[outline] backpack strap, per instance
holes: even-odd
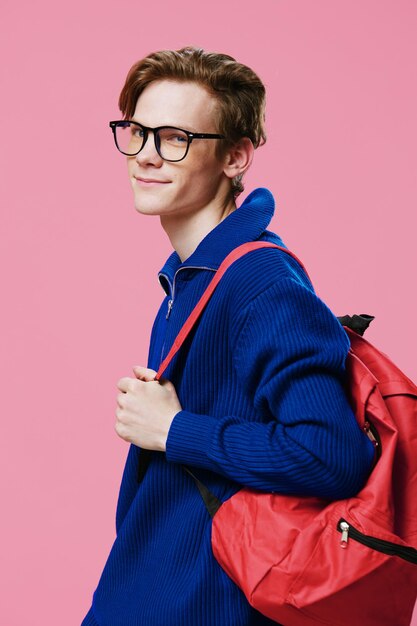
[[[206,289],[195,307],[183,325],[176,338],[169,352],[164,360],[161,364],[154,380],[159,380],[172,359],[179,349],[202,312],[220,280],[228,268],[236,260],[242,256],[253,250],[266,247],[274,247],[282,250],[294,258],[300,265],[306,274],[311,283],[311,280],[306,269],[297,256],[286,248],[270,242],[262,241],[255,241],[242,244],[231,251],[225,258],[215,273],[213,278]]]
[[[368,327],[371,322],[376,317],[366,314],[362,314],[358,315],[354,314],[353,316],[346,315],[344,316],[338,317],[339,322],[344,326],[346,326],[360,335],[363,336],[364,332]]]
[[[183,469],[191,476],[195,483],[199,491],[208,512],[211,518],[213,518],[215,514],[222,504],[222,501],[217,498],[194,474],[188,467],[183,465]]]
[[[311,280],[303,264],[297,256],[286,248],[270,242],[264,241],[247,242],[233,249],[225,258],[215,273],[212,279],[195,307],[181,328],[169,352],[164,360],[160,365],[157,373],[153,380],[159,380],[173,358],[178,351],[201,314],[211,296],[220,280],[228,268],[236,260],[249,252],[260,248],[275,247],[285,252],[294,258],[300,264],[311,283]],[[144,477],[152,457],[152,450],[141,449],[139,454],[137,476],[137,482],[141,483]]]

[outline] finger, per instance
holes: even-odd
[[[150,368],[139,366],[133,366],[133,370],[135,374],[140,380],[147,381],[152,381],[154,380],[157,373],[156,371]]]
[[[119,390],[125,392],[131,390],[132,386],[132,381],[137,380],[130,377],[122,377],[117,383],[116,385]]]
[[[119,393],[116,398],[116,402],[118,406],[119,407],[123,409],[126,405],[126,401],[127,395],[126,393]]]

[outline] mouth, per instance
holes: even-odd
[[[136,183],[137,184],[143,187],[147,187],[158,186],[168,184],[172,181],[166,181],[154,179],[147,179],[135,176],[134,179]]]

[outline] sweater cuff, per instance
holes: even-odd
[[[186,410],[181,410],[175,416],[169,429],[166,444],[166,457],[169,462],[188,464],[215,471],[219,471],[217,465],[211,461],[207,455],[211,445],[213,429],[219,420],[210,416],[192,413]]]

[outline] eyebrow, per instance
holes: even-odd
[[[188,124],[183,125],[181,124],[171,123],[167,123],[165,124],[160,124],[157,126],[166,126],[171,127],[178,128],[182,129],[183,128],[190,131],[195,133],[200,132],[195,128],[193,127]],[[147,126],[144,124],[134,117],[132,117],[131,120],[143,125]]]

